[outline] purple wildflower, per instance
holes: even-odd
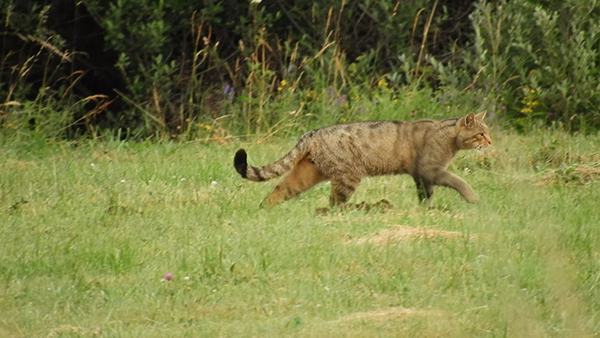
[[[450,95],[450,99],[451,101],[454,97],[455,96],[454,93],[451,93]]]
[[[235,93],[235,88],[232,86],[228,84],[226,84],[226,85],[223,92],[224,96],[226,96],[229,101],[232,101],[234,97]]]
[[[501,108],[502,110],[506,110],[506,106],[502,106]]]
[[[361,114],[364,113],[365,109],[364,111],[364,108],[362,104],[359,108],[359,110]]]
[[[291,73],[295,71],[296,70],[296,66],[295,65],[291,64],[288,69],[288,72]]]
[[[443,98],[440,98],[440,104],[444,105],[442,104],[444,104],[446,100],[445,101],[445,97],[441,97]]]
[[[333,99],[335,95],[335,91],[330,87],[327,88],[327,92],[329,99],[330,100],[332,100]]]
[[[343,95],[339,97],[336,102],[336,106],[340,106],[339,105],[347,102],[347,98],[346,95]]]

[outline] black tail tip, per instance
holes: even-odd
[[[243,178],[247,178],[247,154],[245,150],[243,149],[239,149],[236,153],[234,159],[234,166],[236,170],[242,177]]]

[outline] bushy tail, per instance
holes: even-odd
[[[266,181],[280,176],[287,172],[297,163],[306,156],[307,151],[300,147],[297,146],[286,155],[280,159],[270,164],[260,167],[249,166],[247,162],[247,154],[245,150],[241,149],[236,152],[234,159],[234,166],[237,172],[244,178],[253,181]]]

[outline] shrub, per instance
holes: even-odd
[[[520,127],[532,127],[532,120],[559,121],[570,129],[600,128],[600,115],[597,110],[600,100],[600,80],[598,64],[600,60],[600,5],[593,1],[568,0],[561,2],[550,2],[538,0],[515,0],[494,2],[480,1],[471,15],[475,34],[472,48],[465,55],[466,64],[477,86],[488,88],[487,92],[498,105],[509,107],[503,113]],[[489,90],[492,85],[499,91]]]

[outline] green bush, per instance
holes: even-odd
[[[484,87],[498,106],[509,107],[501,112],[519,126],[530,128],[533,120],[558,121],[572,130],[598,128],[600,124],[600,115],[597,108],[600,103],[600,80],[598,64],[600,60],[600,5],[595,1],[570,0],[558,2],[523,0],[492,2],[480,1],[471,15],[475,33],[473,47],[465,53],[465,61],[477,87]]]
[[[399,116],[445,116],[449,105],[461,110],[489,110],[492,120],[507,121],[525,131],[554,121],[572,130],[595,130],[600,127],[598,62],[600,5],[591,0],[556,3],[539,0],[469,1],[459,4],[446,0],[399,1],[395,0],[350,2],[329,0],[322,2],[300,0],[293,3],[240,0],[224,2],[212,0],[187,1],[113,0],[60,1],[26,0],[2,3],[4,28],[0,74],[0,117],[2,128],[33,129],[52,137],[71,137],[127,130],[124,134],[138,138],[158,135],[163,138],[229,137],[233,134],[268,134],[351,120],[386,117],[377,112],[381,105],[408,105]],[[438,104],[446,109],[430,109]]]
[[[421,75],[411,67],[422,65],[422,70],[426,70],[424,56],[428,50],[442,55],[441,38],[423,40],[424,32],[437,30],[450,20],[447,7],[426,1],[367,1],[359,3],[298,1],[292,6],[282,2],[229,1],[226,6],[221,2],[209,0],[200,1],[94,0],[54,3],[45,7],[37,6],[43,1],[25,0],[15,5],[9,4],[3,8],[6,18],[6,36],[14,36],[32,28],[37,39],[48,39],[56,51],[76,50],[75,33],[61,30],[60,20],[79,22],[86,20],[96,24],[95,38],[102,44],[106,55],[104,61],[113,60],[111,65],[119,74],[118,81],[102,94],[118,98],[127,104],[119,106],[113,102],[90,121],[87,132],[95,132],[94,126],[131,129],[139,136],[157,133],[169,137],[206,135],[207,125],[231,129],[237,133],[257,133],[270,132],[287,120],[289,125],[305,124],[306,116],[288,113],[301,110],[300,104],[308,100],[296,94],[314,92],[334,94],[335,101],[359,97],[351,93],[370,91],[385,73],[394,90],[411,83]],[[64,75],[86,65],[85,57],[97,58],[82,51],[71,64],[61,62],[60,71]],[[308,120],[318,119],[334,108],[313,105]],[[88,78],[103,71],[95,66],[84,72]],[[26,100],[37,88],[23,88],[25,94],[18,100]],[[86,113],[77,113],[70,123],[76,123]],[[282,81],[289,83],[284,92],[278,90]],[[6,74],[13,60],[8,60],[2,71]],[[50,21],[40,19],[44,13],[55,19]],[[73,9],[75,14],[72,19],[63,15]],[[21,16],[30,20],[17,22],[12,19]],[[82,98],[78,92],[74,102]]]

